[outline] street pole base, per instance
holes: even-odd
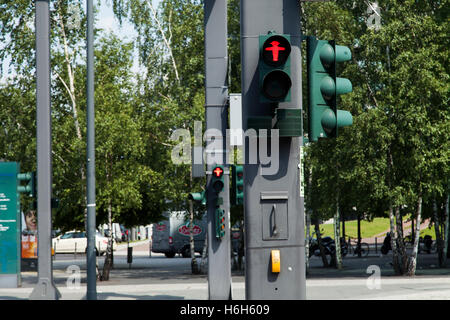
[[[54,284],[53,282],[46,278],[40,278],[36,286],[33,290],[29,298],[31,300],[59,300],[61,296],[60,292],[58,290]]]

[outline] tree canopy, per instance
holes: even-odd
[[[336,139],[325,139],[307,146],[307,172],[311,177],[306,204],[318,217],[331,218],[336,211],[336,196],[341,212],[356,210],[368,218],[388,214],[390,208],[410,208],[415,215],[418,199],[423,199],[425,216],[432,215],[431,204],[436,200],[441,211],[445,202],[450,176],[449,47],[448,5],[446,1],[388,0],[378,1],[378,12],[366,2],[337,1],[301,3],[302,33],[350,47],[353,60],[339,65],[338,76],[350,79],[354,91],[339,98],[339,108],[351,111],[354,125],[341,129]],[[203,2],[199,0],[162,0],[157,7],[149,0],[113,0],[112,4],[118,23],[127,21],[135,27],[137,37],[129,43],[103,30],[96,29],[95,56],[96,157],[98,223],[104,220],[110,207],[115,221],[129,225],[158,221],[165,209],[187,210],[187,192],[203,190],[205,179],[192,180],[188,164],[177,165],[171,162],[171,152],[176,142],[169,139],[175,130],[181,128],[194,132],[194,121],[204,121],[204,57]],[[55,214],[55,226],[67,229],[84,225],[85,195],[85,103],[85,16],[81,0],[64,1],[51,1],[53,168],[54,195],[62,200]],[[21,163],[22,171],[34,170],[36,161],[35,151],[34,2],[0,0],[0,33],[2,72],[9,72],[10,77],[0,84],[0,120],[2,124],[0,158]],[[228,13],[229,53],[229,92],[240,92],[240,51],[239,0],[230,0]],[[306,76],[306,71],[303,76],[304,117],[307,121]],[[139,65],[139,72],[135,74],[130,71],[133,61]],[[304,121],[305,133],[309,123]]]

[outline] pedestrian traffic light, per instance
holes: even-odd
[[[220,239],[224,237],[225,235],[225,210],[223,209],[218,208],[215,210],[216,224],[216,238]]]
[[[270,33],[268,34],[259,36],[260,55],[259,62],[259,75],[260,97],[260,102],[281,102],[290,101],[290,90],[292,83],[290,73],[290,54],[291,50],[290,35]]]
[[[352,84],[348,79],[336,77],[336,63],[351,60],[351,52],[348,47],[336,45],[334,40],[330,41],[324,40],[318,40],[314,37],[308,35],[307,40],[307,60],[309,112],[308,111],[309,126],[309,141],[317,141],[317,138],[338,137],[338,127],[348,126],[352,124],[352,116],[350,112],[337,109],[337,95],[348,93],[352,91]]]
[[[206,205],[206,192],[204,191],[197,193],[189,193],[188,196],[188,200],[190,200],[201,203],[202,205]]]
[[[215,193],[218,193],[222,191],[224,187],[224,180],[223,173],[224,175],[224,170],[222,166],[215,166],[213,170],[212,169],[212,174],[211,185]]]
[[[19,192],[28,193],[30,197],[34,198],[37,196],[36,187],[36,172],[29,172],[25,173],[18,173],[16,178],[20,181],[24,181],[28,182],[26,186],[20,185],[18,185],[17,191]]]
[[[232,168],[232,181],[231,200],[233,205],[239,205],[243,204],[243,189],[244,185],[243,180],[243,166],[241,165],[233,165]]]

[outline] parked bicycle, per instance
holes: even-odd
[[[370,249],[369,244],[362,241],[358,247],[358,241],[356,240],[354,240],[354,245],[352,245],[352,241],[349,237],[349,241],[347,242],[348,254],[353,254],[353,256],[360,255],[361,257],[365,257],[369,255]]]

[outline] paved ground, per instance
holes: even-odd
[[[416,275],[412,278],[394,276],[390,263],[392,258],[390,255],[382,256],[373,252],[368,258],[345,257],[343,269],[323,268],[321,260],[317,257],[311,257],[307,276],[306,291],[308,300],[325,299],[360,299],[369,300],[414,299],[419,300],[450,299],[450,268],[437,268],[437,255],[420,254]],[[208,285],[206,275],[192,275],[190,271],[190,260],[178,257],[168,259],[161,255],[153,254],[150,259],[148,242],[134,244],[132,268],[126,262],[126,245],[118,246],[115,255],[115,267],[111,272],[109,281],[97,282],[98,300],[150,300],[159,299],[168,300],[191,299],[206,300],[208,296]],[[85,255],[56,256],[54,263],[54,280],[63,300],[79,300],[85,298],[86,286]],[[22,272],[22,286],[18,288],[0,288],[0,300],[28,299],[37,281],[37,272]],[[233,299],[245,299],[245,280],[242,272],[234,271],[232,281]],[[100,257],[98,261],[101,270],[104,258]],[[71,273],[74,269],[80,273]]]

